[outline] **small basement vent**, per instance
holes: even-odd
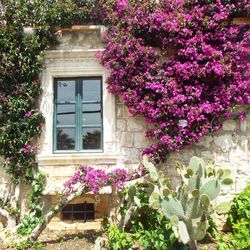
[[[90,203],[84,202],[85,203],[75,204],[69,204],[65,207],[63,208],[62,213],[62,219],[65,220],[72,220],[70,221],[77,220],[83,220],[85,221],[90,220],[94,220],[95,218],[94,203]]]

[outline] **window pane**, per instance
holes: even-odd
[[[92,212],[86,212],[86,219],[89,220],[94,220],[94,211],[90,211]]]
[[[65,212],[73,211],[72,210],[73,206],[70,204],[68,204],[68,205],[64,207],[62,211]]]
[[[101,124],[101,105],[99,104],[83,104],[83,114],[82,118],[83,120],[83,125],[97,125]]]
[[[74,220],[85,220],[85,218],[84,213],[74,213],[73,216]]]
[[[84,203],[80,203],[82,204],[75,204],[73,205],[73,209],[74,211],[78,211],[79,213],[79,211],[83,212],[84,210]]]
[[[57,81],[57,102],[70,102],[75,101],[75,81],[73,80],[64,80],[62,81]]]
[[[63,214],[62,218],[63,216],[63,220],[72,220],[73,218],[72,217],[72,213],[64,213],[63,211],[62,216]]]
[[[83,80],[83,101],[101,101],[101,80],[99,79],[86,79],[88,80]]]
[[[86,211],[90,212],[89,211],[89,209],[91,213],[92,212],[94,211],[94,204],[92,203],[87,203],[86,206]]]
[[[65,104],[61,105],[57,105],[57,125],[74,125],[75,123],[75,105],[68,104],[64,105]]]
[[[73,128],[57,128],[57,150],[71,150],[75,149],[75,129]]]
[[[83,128],[83,149],[100,149],[101,147],[101,129],[99,128]]]

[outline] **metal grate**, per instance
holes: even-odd
[[[84,202],[85,203],[75,204],[69,204],[65,207],[63,208],[62,213],[62,219],[65,220],[72,220],[70,221],[78,220],[82,220],[85,222],[88,220],[94,220],[95,218],[94,203],[90,203]]]

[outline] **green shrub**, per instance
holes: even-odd
[[[132,248],[132,246],[137,246],[141,249],[151,250],[174,249],[184,250],[186,248],[181,244],[179,244],[172,230],[172,226],[169,221],[161,212],[151,208],[149,205],[149,195],[148,190],[150,186],[146,183],[138,183],[125,190],[122,194],[123,203],[120,209],[120,213],[122,217],[121,222],[119,226],[109,225],[105,218],[105,229],[108,229],[108,246],[110,250],[127,250]]]
[[[250,222],[250,183],[248,183],[247,187],[233,199],[230,211],[228,215],[230,223],[233,225],[237,223],[242,219],[248,221],[249,224]]]
[[[250,249],[250,183],[248,183],[247,187],[239,194],[233,199],[231,209],[228,215],[229,221],[231,223],[232,227],[232,234],[230,234],[230,237],[232,245],[237,249]]]
[[[117,226],[113,224],[109,227],[108,232],[108,249],[113,250],[129,250],[134,245],[134,241],[131,235],[126,232],[122,230],[119,230]]]
[[[248,183],[247,187],[232,200],[231,204],[231,208],[228,214],[228,222],[231,227],[231,232],[225,235],[220,235],[218,241],[217,250],[235,250],[233,249],[242,250],[246,250],[250,249],[250,183]]]

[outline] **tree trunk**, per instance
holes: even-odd
[[[16,225],[16,217],[11,215],[8,211],[2,208],[0,208],[0,215],[1,215],[6,218],[7,222],[6,229],[10,230],[8,231],[13,231],[15,229]]]
[[[198,250],[197,243],[195,240],[190,240],[188,244],[189,245],[189,249],[192,250]]]
[[[64,200],[60,201],[59,204],[56,205],[46,214],[44,219],[42,223],[38,224],[33,230],[29,237],[28,237],[30,241],[35,242],[42,232],[46,227],[54,216],[63,209],[63,207],[67,205],[69,202],[78,197],[85,194],[90,192],[92,190],[88,190],[83,193],[84,192],[78,192],[76,193],[71,195]],[[140,176],[139,178],[136,178],[126,182],[125,185],[125,186],[129,186],[137,182],[142,182],[144,176]],[[103,188],[106,187],[105,185]]]
[[[81,193],[76,193],[71,195],[66,199],[62,201],[51,209],[45,216],[45,217],[42,223],[38,224],[33,230],[29,238],[32,242],[35,242],[39,236],[49,223],[54,216],[60,211],[62,210],[62,208],[75,198],[76,198],[83,194]]]

